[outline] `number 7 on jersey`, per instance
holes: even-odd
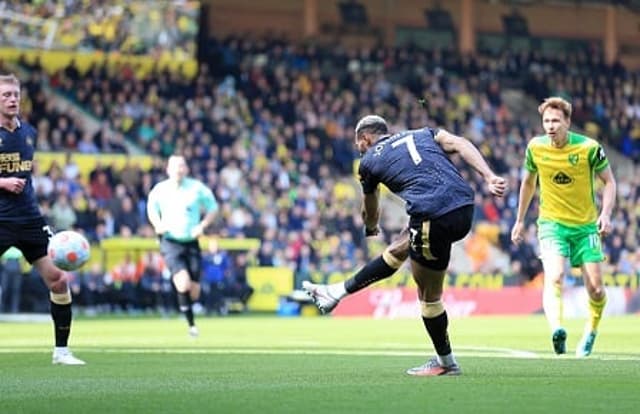
[[[413,133],[395,141],[391,145],[393,149],[401,145],[405,144],[410,155],[415,165],[422,163],[422,158],[419,153],[415,144]]]

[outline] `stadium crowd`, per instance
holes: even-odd
[[[516,248],[509,242],[526,140],[540,132],[534,105],[532,117],[515,116],[501,96],[504,88],[519,88],[537,101],[549,95],[566,95],[574,104],[573,124],[624,154],[636,173],[619,177],[619,199],[613,220],[615,233],[604,241],[608,258],[606,272],[632,274],[640,270],[640,247],[637,240],[640,212],[640,73],[605,66],[597,55],[579,52],[551,58],[537,53],[466,56],[450,51],[403,48],[347,49],[293,44],[281,40],[232,37],[210,44],[209,61],[202,64],[195,80],[174,73],[160,72],[137,78],[131,68],[96,66],[82,74],[73,65],[49,75],[36,66],[30,67],[31,77],[25,81],[25,116],[39,127],[38,150],[70,153],[64,165],[54,164],[46,171],[34,171],[34,184],[43,209],[56,229],[80,229],[95,243],[114,236],[154,236],[145,216],[146,197],[151,186],[164,176],[163,159],[179,150],[190,160],[191,174],[211,186],[221,207],[218,219],[208,232],[226,238],[260,238],[260,248],[222,260],[229,268],[212,272],[205,289],[205,307],[210,311],[222,311],[215,284],[228,277],[246,288],[243,269],[248,265],[287,266],[295,270],[295,288],[305,279],[352,273],[381,248],[384,240],[365,243],[354,167],[357,157],[352,143],[354,122],[363,114],[378,113],[395,122],[392,131],[434,124],[471,139],[488,159],[497,173],[509,178],[511,192],[502,200],[486,195],[479,177],[462,165],[463,173],[477,192],[476,225],[471,236],[453,254],[452,272],[502,273],[514,284],[525,284],[540,273],[534,222],[529,223],[527,241]],[[162,275],[162,265],[152,253],[136,260],[131,258],[116,269],[93,267],[77,274],[74,293],[91,309],[170,309],[171,285]],[[72,153],[126,152],[125,136],[156,158],[148,171],[131,162],[120,171],[98,163],[87,177],[81,176]],[[105,127],[93,135],[84,132],[70,114],[60,112],[45,99],[41,89],[44,82],[105,122]],[[386,241],[406,224],[403,209],[389,196],[385,200],[392,212],[381,219]],[[119,132],[115,137],[105,133],[110,126]]]
[[[32,1],[12,0],[2,0],[0,4],[0,39],[3,44],[19,47],[39,47],[71,50],[117,52],[138,55],[152,55],[159,56],[167,53],[177,59],[183,59],[195,55],[199,2],[163,2],[159,4],[148,0],[127,1],[119,0],[106,2],[101,0],[67,0],[63,1],[43,0]],[[33,39],[37,39],[38,43],[34,44]],[[49,38],[52,44],[47,45]]]

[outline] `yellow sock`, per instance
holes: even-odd
[[[555,284],[545,284],[543,291],[543,307],[547,320],[552,331],[554,331],[562,326],[563,307],[562,292],[562,287]]]
[[[590,319],[587,326],[590,326],[591,330],[596,332],[601,319],[603,311],[607,302],[607,298],[606,294],[603,298],[598,301],[591,298],[590,297],[588,302],[589,306]]]

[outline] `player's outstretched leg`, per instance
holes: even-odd
[[[304,281],[302,285],[303,290],[310,296],[322,313],[327,314],[331,312],[346,295],[352,294],[363,289],[376,282],[387,278],[394,274],[403,263],[408,256],[408,232],[403,232],[399,238],[386,248],[382,255],[379,256],[365,265],[354,275],[345,281],[328,285],[320,284],[314,284],[308,281]]]
[[[331,292],[333,286],[334,290],[336,287],[332,285],[314,284],[308,281],[302,281],[302,289],[308,294],[315,304],[323,314],[328,314],[337,306],[341,298],[337,295]],[[345,285],[342,282],[341,285]]]
[[[564,328],[557,328],[552,335],[552,342],[555,354],[566,354],[566,345],[567,333]]]

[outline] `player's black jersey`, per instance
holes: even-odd
[[[464,180],[455,166],[434,138],[435,131],[429,127],[417,130],[409,130],[381,139],[368,149],[362,158],[359,169],[360,179],[364,193],[372,193],[380,182],[405,201],[407,213],[412,216],[423,216],[432,220],[462,206],[474,204],[474,194],[472,189]]]
[[[0,189],[0,222],[18,222],[30,220],[41,215],[32,184],[32,169],[35,143],[37,136],[35,128],[24,122],[20,121],[19,126],[12,132],[0,126],[0,177],[18,177],[27,179],[23,190],[19,195]]]

